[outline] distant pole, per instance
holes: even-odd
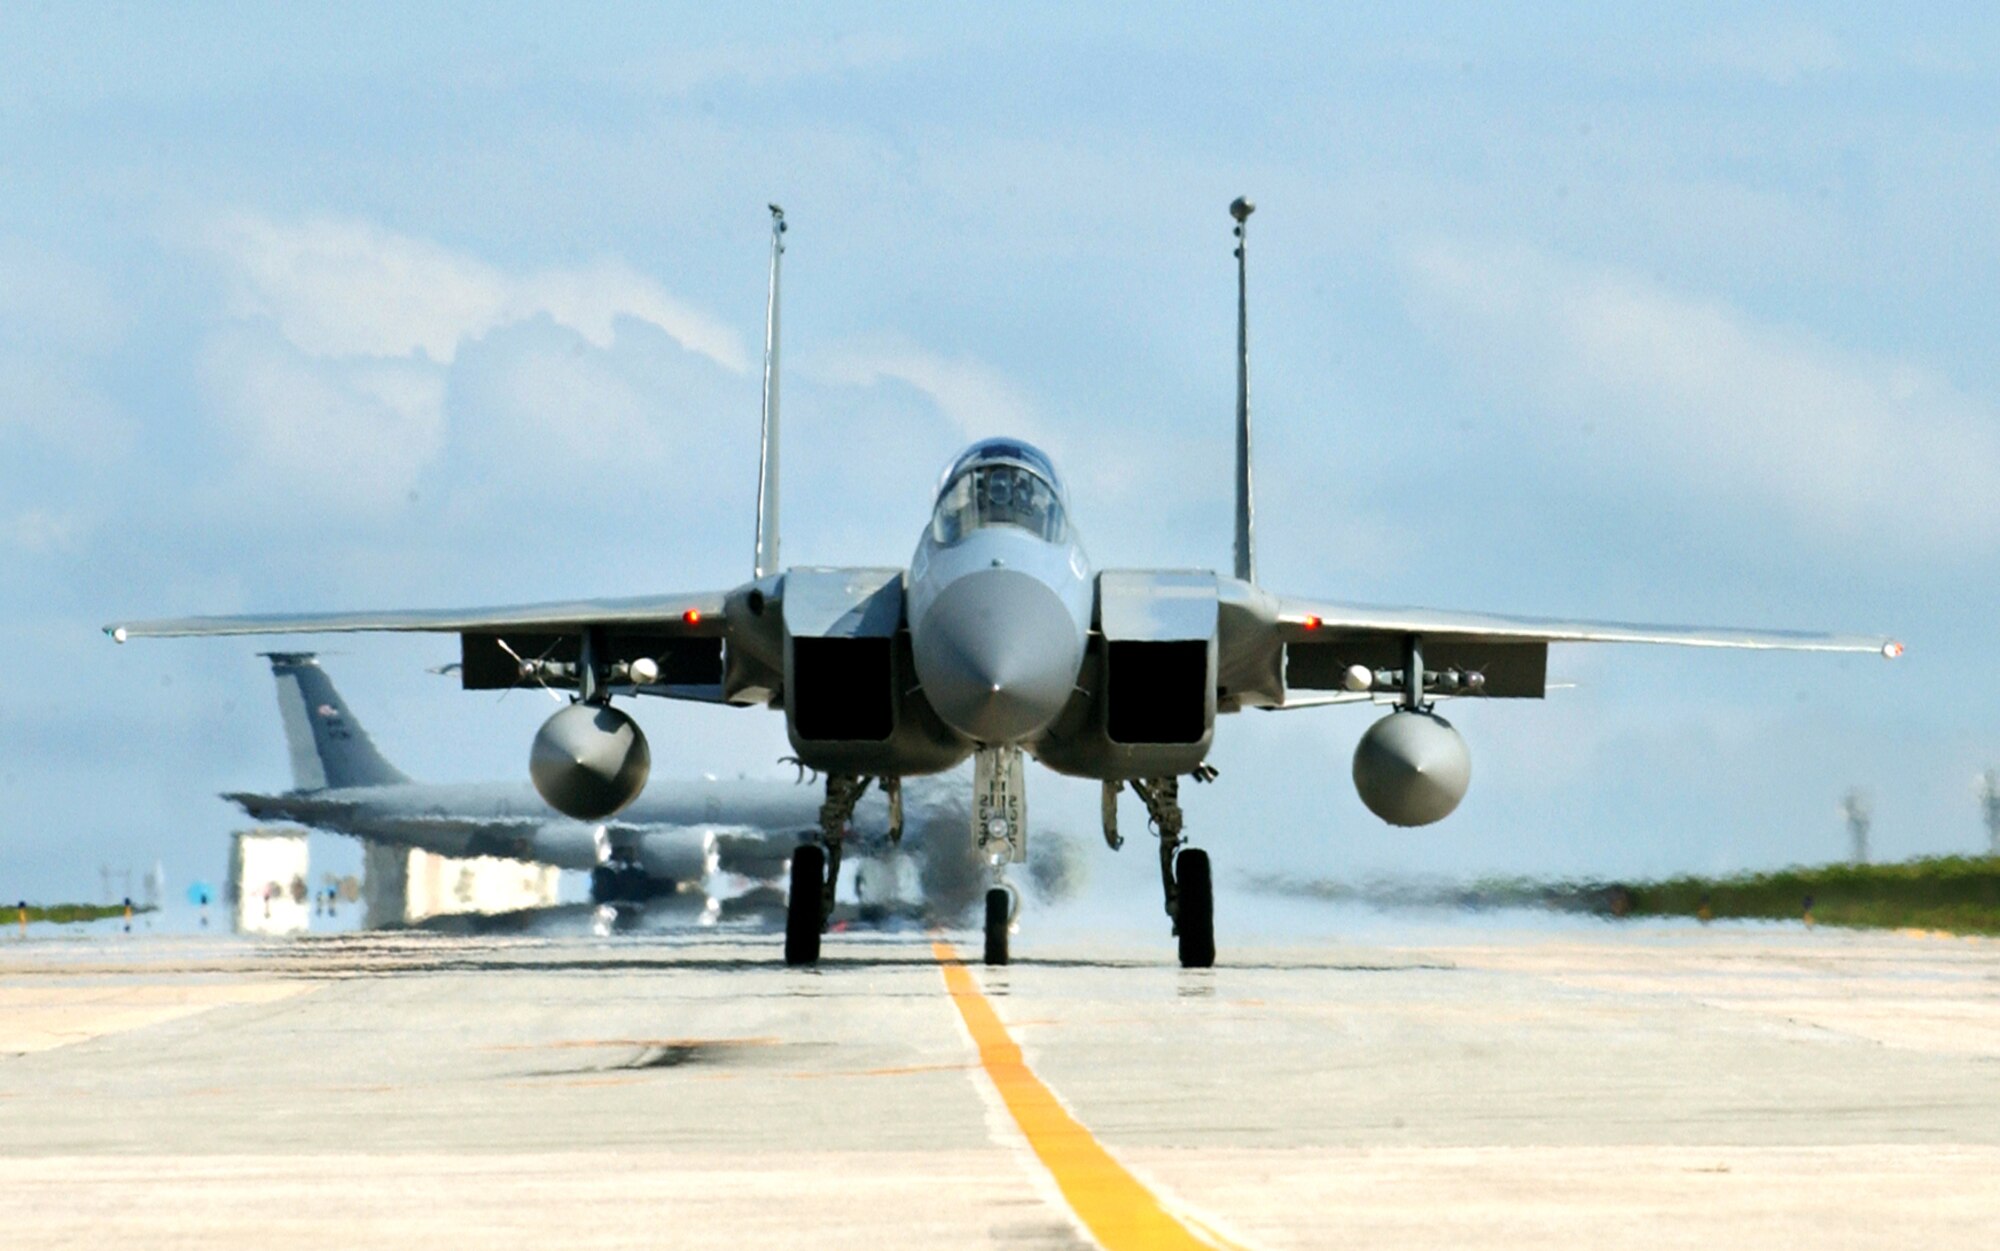
[[[2000,857],[2000,769],[1988,768],[1980,778],[1979,793],[1983,815],[1989,838],[1989,855]]]
[[[1867,793],[1859,788],[1849,790],[1842,800],[1840,811],[1847,824],[1850,838],[1850,858],[1853,863],[1864,864],[1869,863],[1869,836],[1872,823],[1872,805]]]

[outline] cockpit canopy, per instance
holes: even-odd
[[[974,531],[988,526],[1005,525],[1024,529],[1051,543],[1062,542],[1067,536],[1066,510],[1060,481],[1049,458],[1031,445],[1008,439],[988,439],[973,445],[951,462],[942,479],[933,520],[932,537],[941,547],[955,544]]]

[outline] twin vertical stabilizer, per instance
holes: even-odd
[[[1249,358],[1247,328],[1247,220],[1256,208],[1247,198],[1239,197],[1229,207],[1235,222],[1235,254],[1238,264],[1238,285],[1234,577],[1247,582],[1255,582],[1254,526],[1249,395]]]
[[[780,271],[786,225],[783,211],[776,203],[768,206],[772,217],[772,233],[763,378],[763,402],[758,505],[753,576],[760,579],[779,571],[779,374]]]

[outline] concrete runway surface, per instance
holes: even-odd
[[[1298,943],[1237,944],[1214,971],[1182,972],[1158,935],[1093,940],[1082,924],[1016,938],[1019,963],[1000,971],[953,963],[976,936],[833,936],[819,971],[782,969],[774,936],[701,931],[634,938],[494,939],[379,933],[279,942],[116,935],[0,944],[0,1225],[6,1246],[751,1247],[1490,1247],[1989,1247],[2000,1230],[2000,942],[1763,926],[1557,925],[1497,917],[1438,926],[1373,922]]]

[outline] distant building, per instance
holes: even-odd
[[[434,916],[472,913],[492,914],[553,905],[559,901],[560,870],[550,865],[494,857],[450,858],[420,850],[367,842],[363,890],[365,926],[377,928],[414,924]]]
[[[310,866],[306,831],[292,827],[277,827],[235,832],[233,838],[228,890],[234,928],[239,933],[280,935],[306,932],[310,923],[307,880]]]

